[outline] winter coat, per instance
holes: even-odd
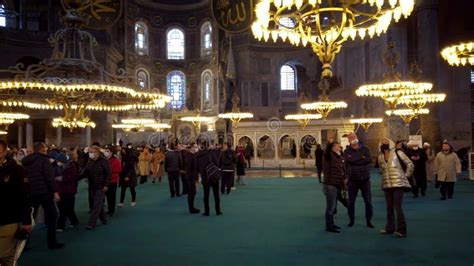
[[[333,152],[331,152],[330,160],[326,160],[328,159],[324,157],[323,162],[324,184],[334,186],[338,188],[343,188],[344,184],[344,180],[346,179],[346,172],[344,160],[344,157]]]
[[[389,154],[387,162],[383,153],[380,153],[378,160],[379,167],[382,175],[382,189],[397,188],[411,188],[410,184],[407,177],[412,176],[414,169],[414,165],[410,159],[406,156],[404,152],[395,150],[395,145],[393,141],[389,140]],[[401,159],[406,166],[406,171],[403,170],[401,163],[398,157]]]
[[[426,162],[428,158],[427,157],[426,152],[422,149],[418,149],[416,150],[412,149],[408,149],[407,154],[406,154],[412,161],[414,165],[414,171],[413,176],[417,178],[418,179],[422,179],[426,178]],[[413,160],[412,157],[418,157],[418,160]]]
[[[244,155],[245,151],[241,149],[237,151],[237,158],[236,171],[236,175],[239,176],[245,176],[245,170],[246,164],[245,160],[246,158]]]
[[[176,150],[169,150],[165,155],[165,162],[164,167],[166,172],[179,172],[182,168],[182,157],[180,152]]]
[[[457,182],[457,174],[461,174],[461,163],[458,156],[453,151],[447,154],[440,152],[436,155],[435,162],[435,167],[437,175],[437,180],[441,182]]]
[[[232,149],[228,149],[221,152],[219,158],[219,168],[223,171],[233,172],[236,168],[236,165],[238,161],[236,153]]]
[[[183,162],[185,172],[185,176],[186,180],[196,182],[198,179],[198,175],[196,163],[196,157],[193,153],[186,151],[184,154],[183,158],[184,164]]]
[[[110,166],[111,172],[111,183],[114,184],[118,184],[120,176],[120,174],[122,171],[122,165],[119,159],[113,156],[111,156],[108,160]]]
[[[89,190],[93,190],[102,189],[109,186],[111,182],[111,171],[110,166],[108,160],[102,157],[100,157],[95,160],[91,159],[87,162],[85,167],[81,173],[79,178],[88,178]]]
[[[151,165],[152,155],[149,153],[142,152],[139,156],[139,164],[138,162],[139,174],[141,176],[149,176],[151,172]]]
[[[30,185],[31,190],[31,194],[34,198],[36,196],[40,197],[44,196],[53,197],[54,192],[57,192],[55,179],[54,174],[54,170],[49,157],[45,154],[35,152],[29,155],[28,155],[22,160],[22,164],[26,171]]]
[[[132,187],[136,187],[137,185],[136,167],[138,159],[135,155],[131,155],[127,153],[127,154],[122,157],[122,171],[120,175],[120,181],[119,185],[121,186]],[[124,180],[128,177],[128,181]]]
[[[215,153],[206,149],[205,149],[198,151],[196,154],[196,170],[197,170],[201,177],[201,182],[206,184],[207,180],[207,173],[206,168],[210,163],[214,163],[217,167],[218,165],[218,160],[215,156]]]
[[[78,181],[78,168],[75,162],[68,162],[62,167],[58,167],[58,172],[57,170],[56,176],[62,176],[61,181],[56,181],[57,189],[58,189],[58,193],[63,195],[67,194],[68,195],[74,195],[77,193]]]
[[[425,153],[427,154],[426,168],[426,172],[427,180],[431,181],[432,180],[435,173],[435,168],[434,161],[436,157],[436,156],[431,148],[429,149],[425,149]]]
[[[370,171],[372,163],[371,156],[369,149],[361,146],[357,150],[349,146],[344,152],[344,158],[346,165],[347,175],[350,180],[368,180],[370,177]]]
[[[164,164],[165,156],[160,150],[156,150],[153,155],[152,158],[151,162],[152,164],[152,170],[153,176],[158,177],[162,177],[164,172]]]
[[[321,149],[316,149],[315,152],[315,165],[318,169],[322,169],[323,159],[324,151]]]
[[[6,159],[0,166],[0,226],[10,224],[16,223],[16,224],[20,223],[27,225],[31,224],[31,213],[30,190],[30,184],[24,169],[20,166],[12,159]]]

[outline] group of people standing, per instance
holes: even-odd
[[[386,204],[387,220],[385,228],[379,232],[383,234],[392,234],[402,238],[407,236],[407,225],[402,205],[405,192],[412,192],[414,198],[426,195],[427,181],[435,180],[436,186],[440,188],[441,200],[453,197],[454,187],[457,177],[461,172],[461,165],[458,156],[454,153],[450,144],[445,141],[440,152],[435,155],[428,143],[424,143],[423,148],[410,141],[407,146],[402,140],[395,143],[389,139],[382,139],[379,145],[380,152],[376,161],[382,176],[382,188],[384,192]],[[329,142],[324,152],[319,145],[315,152],[319,179],[321,183],[321,172],[323,172],[323,191],[326,196],[326,231],[334,233],[340,233],[341,228],[334,223],[334,216],[337,211],[337,201],[341,202],[348,210],[349,221],[348,227],[354,226],[355,220],[355,204],[359,189],[365,202],[365,211],[366,225],[370,228],[375,228],[372,223],[373,211],[371,190],[370,173],[373,166],[372,159],[369,149],[360,143],[355,133],[349,133],[348,138],[350,143],[343,153],[342,146],[337,142]]]

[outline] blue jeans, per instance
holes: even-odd
[[[323,191],[326,196],[326,210],[325,215],[326,225],[326,229],[333,229],[334,227],[334,215],[336,208],[338,198],[341,193],[340,194],[340,189],[335,186],[329,185],[324,184],[323,189]]]

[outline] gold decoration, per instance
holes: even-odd
[[[447,61],[449,65],[454,66],[465,66],[467,65],[474,66],[474,42],[470,41],[472,42],[461,43],[457,45],[454,45],[444,48],[441,52],[442,57]]]

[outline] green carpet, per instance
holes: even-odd
[[[159,265],[163,266],[180,265],[246,265],[402,265],[474,265],[474,181],[459,181],[456,186],[454,199],[440,202],[438,192],[431,186],[425,198],[413,199],[406,193],[404,208],[408,224],[408,238],[402,239],[377,234],[385,222],[385,206],[379,176],[374,174],[373,180],[374,222],[376,229],[370,229],[364,226],[364,210],[361,195],[358,201],[356,227],[346,228],[348,220],[345,209],[341,206],[335,222],[343,228],[341,235],[329,234],[324,231],[324,216],[325,200],[320,186],[314,178],[281,179],[277,178],[249,179],[247,187],[240,187],[229,196],[222,197],[223,216],[215,217],[213,209],[210,217],[187,214],[186,198],[170,199],[167,189],[167,183],[157,184],[146,184],[138,187],[137,207],[131,208],[128,203],[125,208],[118,210],[107,226],[100,226],[92,233],[83,229],[88,217],[85,185],[81,185],[76,208],[81,222],[81,227],[68,230],[57,237],[66,244],[65,250],[51,251],[46,249],[45,230],[36,230],[32,236],[31,249],[22,255],[19,265],[24,266],[127,265]],[[202,188],[198,189],[197,206],[202,209]]]

